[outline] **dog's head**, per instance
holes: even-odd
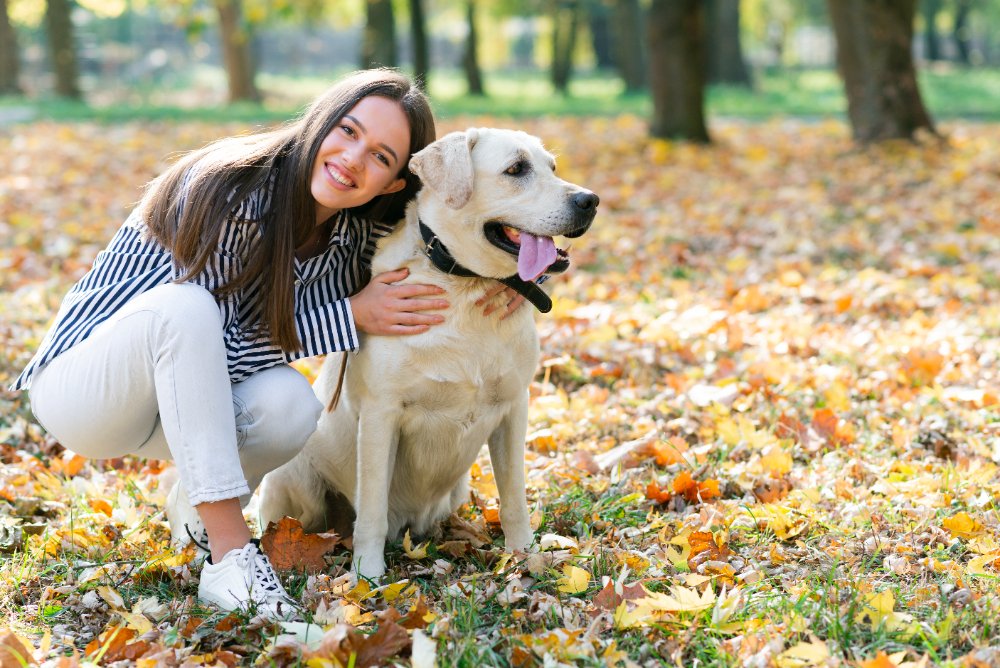
[[[560,236],[575,238],[585,233],[594,219],[599,201],[597,194],[555,176],[555,160],[538,138],[520,131],[480,128],[448,134],[412,156],[408,167],[421,179],[423,186],[417,198],[417,207],[422,219],[444,243],[458,263],[482,276],[501,278],[517,273],[525,280],[533,280],[542,274],[562,272],[569,266],[568,254],[556,246],[553,237]]]

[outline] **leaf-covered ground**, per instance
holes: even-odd
[[[333,539],[303,536],[287,525],[268,537],[276,562],[312,567],[308,574],[286,570],[288,585],[307,603],[312,625],[278,627],[214,613],[195,604],[197,566],[188,554],[171,552],[161,508],[173,472],[168,465],[131,459],[93,462],[68,454],[32,421],[25,396],[0,390],[0,585],[0,666],[21,665],[15,657],[52,665],[377,665],[503,665],[1000,666],[1000,125],[946,125],[946,139],[857,149],[840,123],[715,124],[715,147],[647,142],[643,120],[623,118],[519,121],[559,154],[559,174],[601,194],[600,214],[590,234],[573,242],[574,269],[554,283],[555,310],[539,319],[544,357],[532,389],[527,468],[538,541],[529,554],[503,554],[489,462],[485,455],[472,472],[473,497],[432,542],[389,547],[390,575],[381,586],[349,585],[343,548],[323,556]],[[30,356],[63,294],[123,220],[141,185],[162,169],[169,154],[248,127],[201,124],[39,125],[0,128],[0,383],[5,387]],[[477,116],[448,121],[443,130],[511,123]]]

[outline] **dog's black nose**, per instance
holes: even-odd
[[[578,209],[582,211],[592,211],[599,205],[599,198],[595,193],[588,191],[583,191],[573,195],[572,200],[573,205]]]

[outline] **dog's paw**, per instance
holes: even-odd
[[[526,550],[533,543],[534,534],[529,528],[524,530],[513,530],[509,532],[505,532],[505,551],[510,552]]]
[[[371,554],[363,554],[356,552],[353,558],[353,571],[358,577],[368,579],[380,579],[386,573],[386,566],[384,557],[381,553]]]

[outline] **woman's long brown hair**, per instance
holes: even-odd
[[[269,206],[262,218],[262,238],[249,257],[242,258],[243,268],[215,293],[218,298],[233,293],[261,277],[260,321],[271,341],[288,353],[302,348],[294,323],[294,250],[305,242],[316,226],[316,205],[310,189],[312,171],[321,143],[347,112],[363,98],[374,95],[397,101],[410,122],[410,156],[435,140],[434,118],[426,97],[409,78],[389,69],[359,71],[339,81],[309,106],[299,119],[269,132],[220,140],[185,156],[149,185],[142,202],[145,220],[154,238],[170,250],[183,273],[178,280],[187,281],[201,272],[217,248],[225,222],[249,195],[273,179]],[[407,202],[416,192],[420,183],[404,163],[399,174],[407,183],[400,191],[374,198],[371,202],[353,210],[363,217],[382,222],[401,219]]]

